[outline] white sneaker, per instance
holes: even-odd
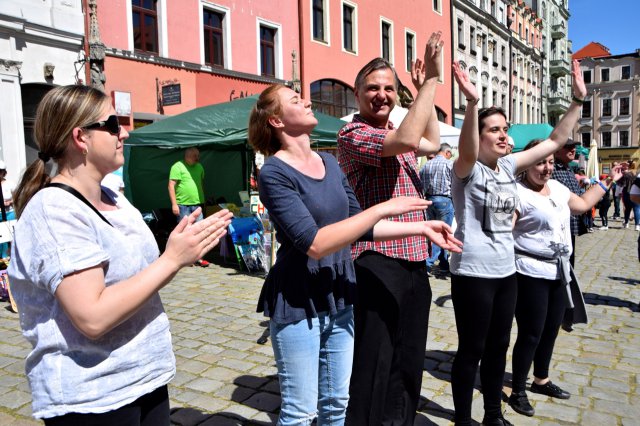
[[[629,224],[628,223],[624,223],[623,227],[626,229],[630,228],[629,227]]]
[[[608,226],[602,226],[597,229],[601,230],[608,230]]]
[[[640,231],[640,225],[636,225],[635,227],[635,231]]]

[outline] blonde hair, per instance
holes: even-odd
[[[274,155],[281,147],[281,143],[277,137],[275,130],[269,123],[269,118],[281,115],[282,109],[277,91],[287,87],[281,84],[275,84],[270,86],[261,93],[256,104],[252,109],[249,120],[248,133],[248,139],[252,148],[266,156]]]
[[[36,193],[50,182],[51,178],[45,169],[46,159],[50,158],[58,164],[64,161],[65,152],[70,143],[72,133],[74,128],[87,126],[99,120],[105,106],[109,103],[110,99],[105,93],[87,86],[71,85],[54,88],[44,96],[37,109],[34,130],[34,137],[40,151],[39,158],[28,166],[13,196],[16,214],[19,217],[29,201]]]

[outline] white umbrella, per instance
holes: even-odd
[[[449,144],[452,148],[457,148],[460,133],[460,129],[454,127],[442,122],[439,122],[440,134],[440,142]],[[390,114],[389,120],[393,123],[396,128],[399,126],[408,112],[408,109],[400,106],[395,106]],[[343,121],[351,122],[353,117],[354,113],[341,118]]]
[[[587,165],[585,171],[587,178],[593,178],[598,179],[600,173],[599,171],[597,142],[594,138],[590,145],[589,156],[587,161]]]

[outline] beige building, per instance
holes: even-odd
[[[633,53],[595,58],[587,57],[582,59],[580,63],[584,79],[589,93],[582,108],[582,115],[574,130],[574,139],[581,141],[583,145],[588,148],[592,139],[596,140],[601,169],[607,171],[612,162],[631,159],[640,160],[640,152],[638,148],[640,144],[640,48]]]

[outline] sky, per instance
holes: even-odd
[[[574,53],[592,41],[598,42],[608,47],[612,55],[631,53],[640,48],[640,4],[640,0],[569,0],[569,8],[570,16],[568,25],[569,31],[569,38],[572,42],[572,49]]]

